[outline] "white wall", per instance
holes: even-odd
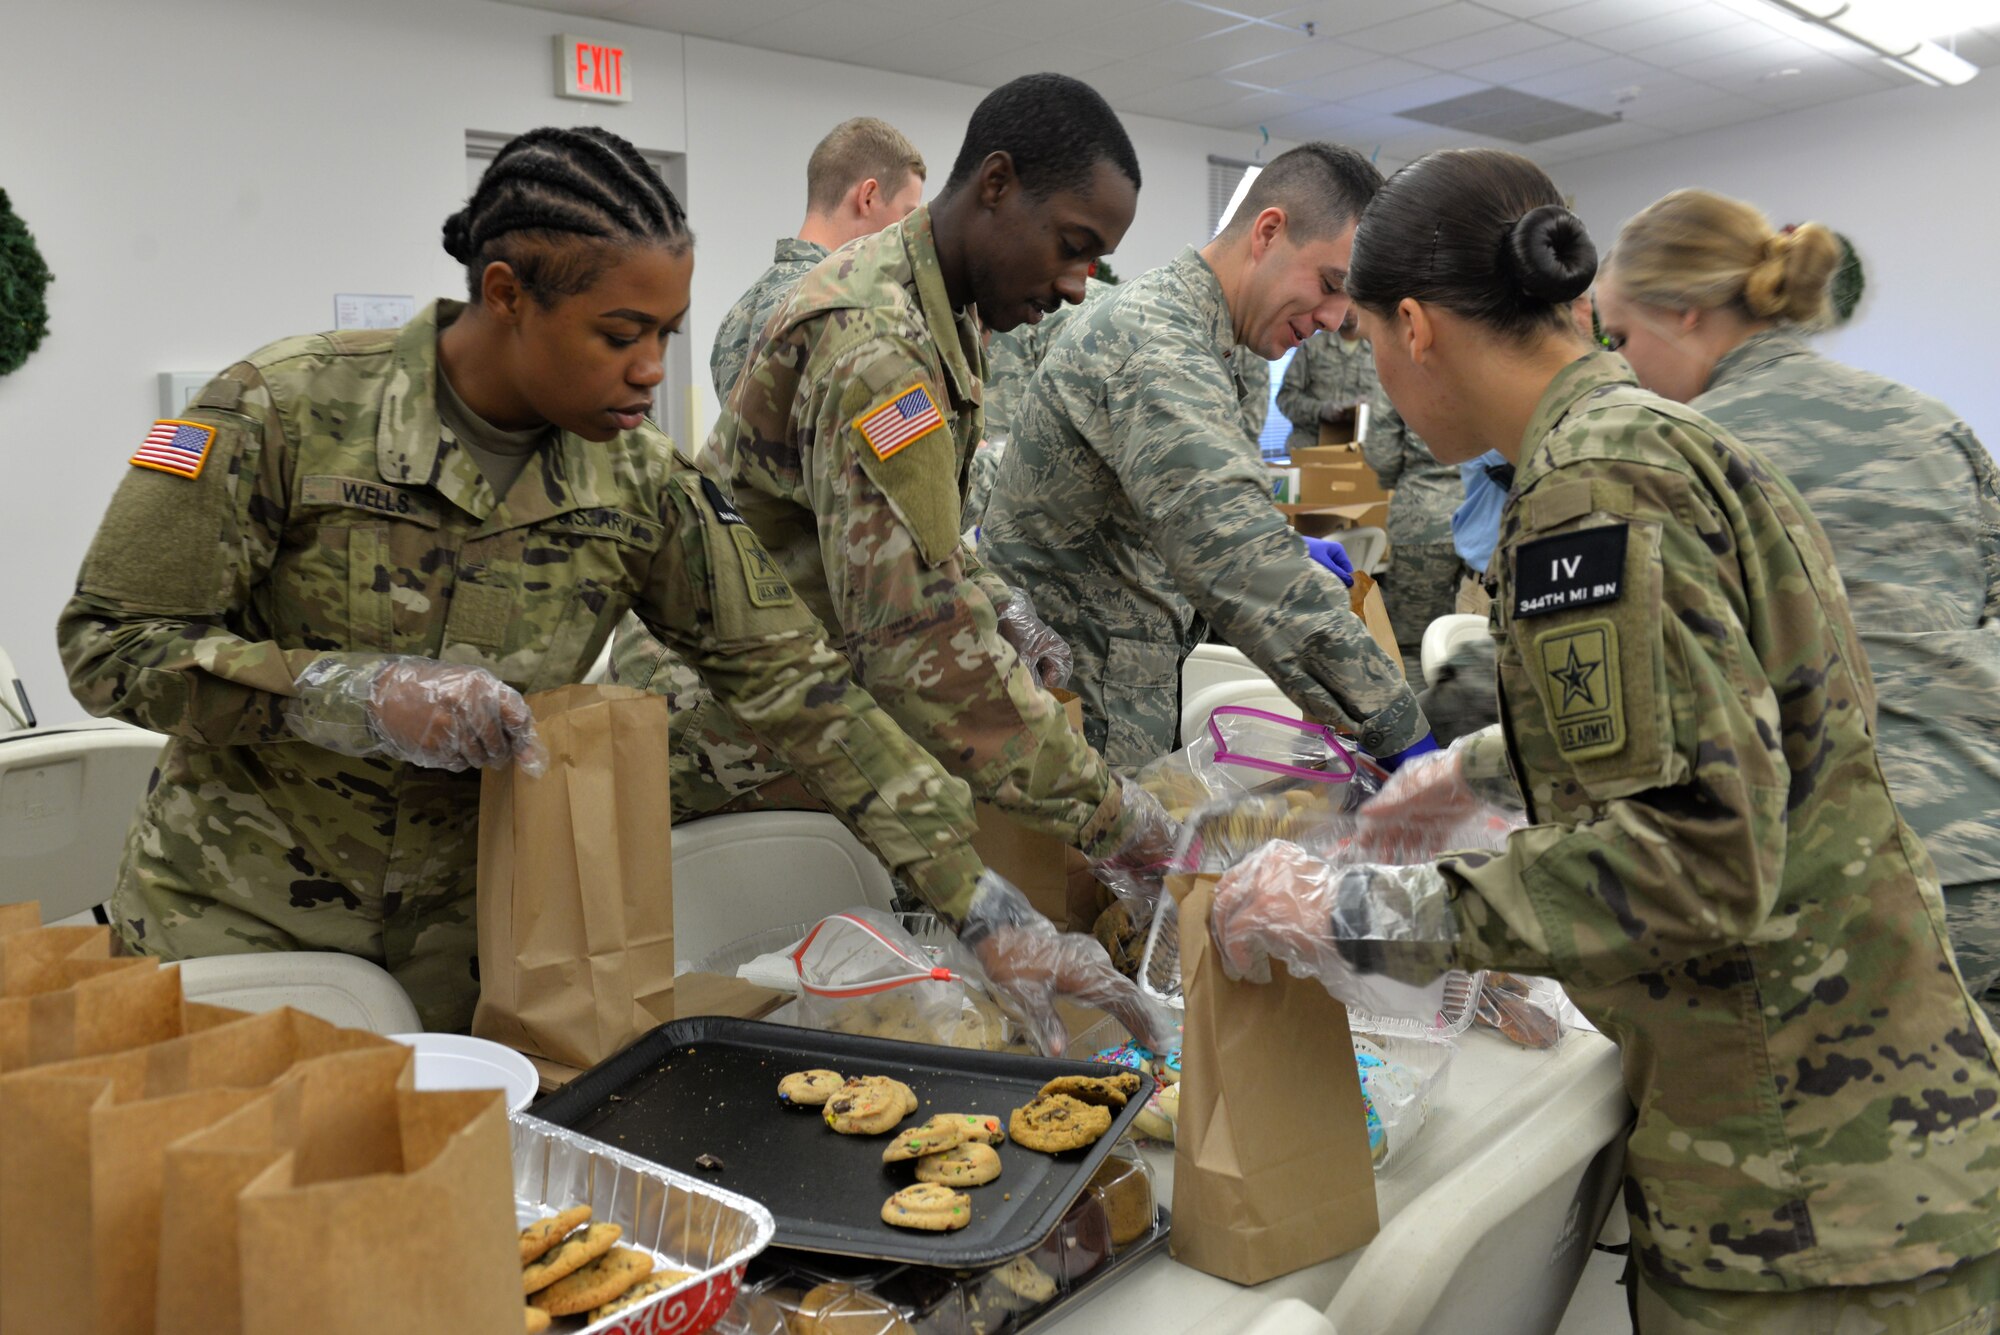
[[[941,183],[982,90],[477,0],[71,0],[6,5],[0,40],[11,59],[0,87],[0,179],[53,269],[50,337],[23,368],[0,380],[0,447],[8,464],[0,506],[0,643],[13,658],[44,721],[78,718],[54,650],[53,623],[126,460],[157,412],[157,372],[212,370],[278,336],[330,327],[336,291],[458,295],[463,278],[438,244],[440,222],[463,201],[465,131],[514,133],[543,124],[604,124],[646,149],[685,153],[698,263],[689,325],[698,389],[705,391],[708,342],[723,312],[769,261],[772,241],[798,225],[805,158],[823,131],[849,114],[881,114],[914,137]],[[1146,180],[1138,218],[1115,261],[1126,275],[1164,262],[1204,228],[1208,152],[1246,153],[1245,137],[1128,116]],[[629,106],[566,101],[553,96],[553,34],[568,31],[622,41],[636,73]],[[714,409],[697,394],[704,427]]]
[[[1600,249],[1608,249],[1623,221],[1671,189],[1695,185],[1750,200],[1780,224],[1814,219],[1848,235],[1866,267],[1867,292],[1853,322],[1819,340],[1827,354],[1912,385],[1947,402],[1970,423],[1990,450],[2000,448],[2000,382],[1990,327],[2000,304],[2000,251],[1994,240],[2000,215],[2000,174],[1993,170],[2000,143],[2000,70],[1990,70],[1959,89],[1930,89],[1915,85],[1632,150],[1558,164],[1550,172],[1576,202]]]

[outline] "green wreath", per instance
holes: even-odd
[[[44,293],[53,276],[39,252],[25,222],[13,213],[6,191],[0,189],[0,377],[15,371],[39,346],[48,333],[48,313]]]
[[[1845,324],[1851,319],[1864,294],[1866,278],[1862,262],[1852,243],[1845,235],[1835,232],[1835,237],[1840,246],[1841,258],[1831,281],[1829,294],[1835,313],[1835,324]]]

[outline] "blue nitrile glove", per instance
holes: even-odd
[[[1340,543],[1331,539],[1304,537],[1304,541],[1311,559],[1333,572],[1350,588],[1354,585],[1354,570],[1351,560]]]
[[[1432,734],[1426,733],[1419,741],[1402,751],[1390,756],[1377,758],[1379,763],[1386,770],[1393,773],[1406,762],[1416,757],[1438,751],[1439,747]]]

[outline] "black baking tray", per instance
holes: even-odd
[[[994,1182],[972,1190],[973,1220],[962,1230],[932,1233],[892,1228],[880,1220],[881,1205],[892,1192],[914,1181],[914,1164],[880,1162],[888,1136],[845,1136],[827,1129],[817,1109],[787,1107],[775,1093],[783,1074],[825,1066],[849,1075],[885,1074],[909,1083],[921,1102],[905,1127],[939,1111],[1007,1117],[1056,1075],[1116,1073],[1126,1068],[1066,1059],[959,1049],[834,1033],[726,1017],[693,1017],[667,1023],[532,1107],[532,1114],[665,1166],[700,1176],[763,1203],[776,1218],[775,1245],[812,1251],[962,1268],[998,1263],[1033,1247],[1052,1231],[1152,1093],[1153,1080],[1142,1073],[1140,1093],[1114,1114],[1111,1130],[1085,1149],[1050,1155],[1008,1143],[1000,1147],[1004,1173]],[[722,1164],[706,1171],[696,1161],[706,1154]]]

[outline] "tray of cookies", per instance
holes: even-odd
[[[772,1249],[752,1263],[743,1293],[717,1328],[720,1335],[1019,1335],[1052,1318],[1166,1244],[1169,1216],[1155,1205],[1150,1172],[1128,1142],[1117,1147],[1053,1232],[1033,1249],[997,1265],[959,1270]]]
[[[535,1106],[535,1115],[679,1172],[695,1175],[765,1204],[775,1218],[774,1244],[807,1251],[957,1268],[995,1265],[1031,1250],[1053,1231],[1134,1120],[1154,1088],[1151,1076],[1106,1064],[910,1043],[723,1017],[693,1017],[669,1022]]]
[[[736,1298],[748,1263],[771,1242],[775,1222],[763,1205],[703,1180],[681,1174],[527,1114],[514,1113],[509,1119],[527,1330],[598,1335],[699,1335],[713,1326]]]

